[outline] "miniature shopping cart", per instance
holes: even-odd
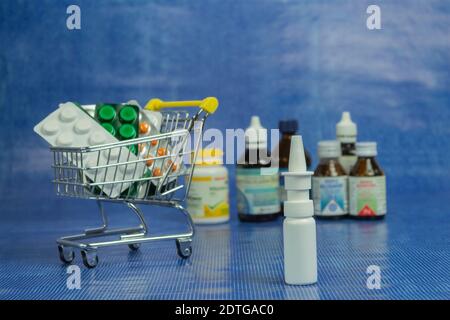
[[[74,249],[80,250],[85,267],[92,268],[98,264],[97,249],[109,246],[127,244],[131,250],[138,250],[141,243],[157,240],[175,240],[178,255],[182,258],[188,258],[192,252],[191,242],[194,235],[194,226],[190,216],[182,204],[188,194],[196,156],[198,150],[205,121],[210,114],[214,113],[218,106],[217,98],[210,97],[197,101],[183,101],[165,102],[158,99],[151,99],[144,109],[155,111],[162,110],[160,134],[107,144],[79,148],[71,147],[51,147],[54,159],[53,167],[55,176],[54,182],[57,195],[96,200],[102,222],[100,227],[86,230],[81,234],[59,238],[57,241],[60,259],[65,263],[71,263],[75,257]],[[139,204],[169,207],[179,210],[187,219],[188,231],[184,233],[150,236],[145,217],[139,208]],[[110,228],[103,205],[106,201],[123,203],[136,215],[140,223],[137,227],[125,228]],[[135,156],[128,150],[137,150],[132,146],[138,146],[139,150],[148,149],[149,156]],[[195,112],[181,111],[174,111],[166,108],[199,106]],[[190,166],[186,165],[186,159],[192,160]],[[158,150],[153,155],[150,150]]]

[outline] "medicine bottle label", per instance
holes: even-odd
[[[257,215],[264,214],[272,214],[280,211],[279,182],[279,176],[277,170],[272,170],[257,168],[237,168],[236,176],[237,186],[237,204],[238,212]]]
[[[288,172],[288,168],[279,168],[279,181],[280,187],[279,185],[280,202],[282,203],[285,201],[287,201],[287,192],[284,187],[285,183],[284,181],[285,179],[283,175],[281,174],[284,172]]]
[[[349,189],[350,215],[355,216],[381,216],[386,214],[386,183],[385,176],[380,176],[378,177],[349,177]]]
[[[225,176],[211,177],[213,176],[193,176],[187,200],[188,210],[193,218],[212,218],[225,217],[229,215],[228,188],[228,178]]]
[[[318,216],[338,216],[348,214],[347,191],[348,183],[347,176],[341,177],[312,177],[313,189],[314,213]]]

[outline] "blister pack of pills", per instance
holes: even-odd
[[[107,131],[84,111],[73,103],[68,102],[63,104],[34,127],[34,131],[47,141],[51,145],[55,147],[82,147],[95,146],[118,142],[118,140]],[[144,174],[145,166],[143,162],[139,162],[137,157],[133,154],[125,147],[109,147],[99,151],[82,153],[82,159],[83,167],[88,169],[83,171],[90,180],[95,183],[99,183],[98,188],[110,198],[116,198],[131,185],[132,180],[140,178]],[[81,159],[71,159],[70,153],[67,153],[68,161],[72,163],[81,164]],[[103,166],[120,163],[122,164],[104,167]]]

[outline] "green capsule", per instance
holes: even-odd
[[[137,149],[136,145],[131,145],[129,146],[128,147],[129,151],[134,154],[137,154]]]
[[[106,122],[101,124],[103,128],[107,130],[111,135],[115,136],[116,132],[112,124]]]
[[[136,129],[130,124],[125,124],[119,127],[119,133],[122,139],[132,139],[136,137],[137,135]]]
[[[101,122],[102,121],[111,121],[115,118],[116,114],[115,108],[113,106],[109,105],[103,105],[98,112],[98,116]]]
[[[121,121],[126,122],[132,122],[136,120],[137,118],[137,113],[135,109],[133,107],[129,106],[126,106],[121,109],[119,114]]]

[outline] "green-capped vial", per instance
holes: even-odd
[[[128,124],[124,124],[119,128],[119,132],[120,136],[124,139],[131,139],[135,138],[137,134],[135,129],[132,125]]]
[[[137,113],[135,109],[133,107],[129,106],[126,106],[121,109],[119,114],[121,121],[126,122],[132,122],[136,120],[137,118]]]
[[[115,118],[116,114],[115,108],[113,106],[109,105],[103,105],[100,109],[98,113],[98,116],[101,121],[111,121]]]
[[[111,135],[115,136],[116,132],[113,126],[109,123],[103,123],[101,124],[104,129],[108,131]]]

